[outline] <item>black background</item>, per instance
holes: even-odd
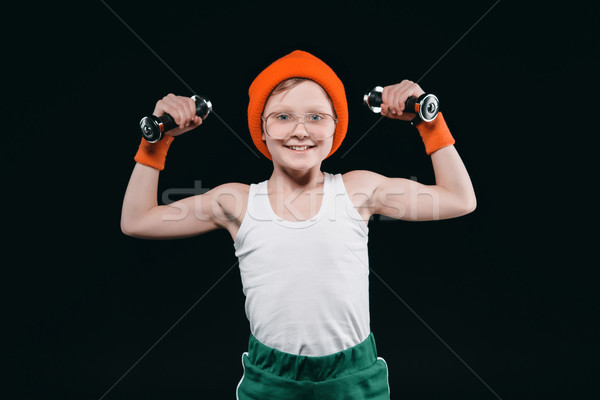
[[[186,240],[146,241],[123,236],[119,226],[121,204],[139,141],[137,123],[165,93],[204,94],[210,98],[220,119],[211,116],[202,127],[175,140],[159,183],[159,196],[170,188],[190,196],[196,186],[211,188],[226,182],[255,183],[269,178],[273,165],[254,148],[246,126],[247,89],[255,76],[272,61],[296,49],[308,50],[328,63],[345,83],[350,109],[350,128],[343,144],[321,167],[332,174],[363,168],[394,177],[416,177],[420,182],[433,183],[433,170],[416,130],[399,121],[384,120],[350,149],[378,118],[362,106],[362,94],[375,86],[420,79],[422,89],[436,94],[477,193],[478,207],[474,213],[454,220],[418,223],[372,219],[369,238],[370,266],[384,282],[371,273],[371,323],[380,355],[388,361],[392,398],[429,399],[560,398],[588,395],[596,372],[594,354],[598,336],[594,246],[597,241],[593,221],[596,215],[594,120],[592,59],[598,47],[597,14],[586,6],[522,5],[502,0],[473,27],[494,2],[468,2],[286,3],[174,2],[90,2],[74,5],[25,5],[6,13],[4,52],[4,97],[1,160],[5,241],[3,271],[6,362],[20,399],[233,398],[242,372],[240,356],[246,349],[249,331],[237,266],[216,283],[236,261],[231,237],[224,229]]]

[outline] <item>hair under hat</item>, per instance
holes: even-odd
[[[259,74],[252,83],[249,89],[248,122],[250,133],[253,141],[258,150],[270,160],[273,160],[266,145],[261,139],[262,133],[261,116],[266,102],[273,89],[280,83],[290,78],[296,77],[309,79],[319,84],[328,94],[332,101],[334,109],[338,119],[333,139],[332,149],[325,159],[335,152],[341,144],[347,132],[348,120],[348,106],[344,87],[341,81],[332,69],[320,59],[305,51],[297,50],[272,63]]]

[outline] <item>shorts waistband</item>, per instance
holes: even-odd
[[[250,333],[248,352],[248,357],[252,364],[261,369],[282,377],[300,381],[307,380],[316,382],[343,376],[368,368],[377,362],[377,353],[375,339],[372,331],[364,341],[348,349],[327,356],[305,356],[286,353],[270,347],[260,342]]]

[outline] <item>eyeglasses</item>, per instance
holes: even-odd
[[[334,135],[336,126],[338,119],[329,114],[323,113],[311,113],[301,114],[290,112],[274,112],[265,117],[263,115],[261,118],[264,124],[264,129],[267,134],[275,139],[284,139],[294,131],[299,123],[303,123],[306,130],[315,140],[322,140],[330,138]]]

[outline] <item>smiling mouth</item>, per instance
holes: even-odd
[[[314,145],[312,146],[304,145],[306,146],[283,146],[285,147],[292,150],[297,151],[305,151],[307,150],[315,147]]]

